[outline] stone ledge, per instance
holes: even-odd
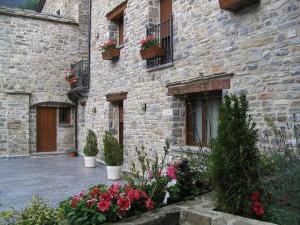
[[[174,62],[169,62],[171,63],[168,63],[160,65],[153,67],[147,68],[147,72],[152,72],[156,71],[161,70],[172,67],[174,66]]]
[[[38,13],[34,11],[28,10],[16,9],[3,6],[0,5],[0,15],[2,14],[11,16],[20,17],[25,17],[38,20],[43,20],[53,22],[62,23],[72,25],[80,25],[72,18],[66,17],[62,17],[48,14],[44,13]]]

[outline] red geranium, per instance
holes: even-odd
[[[110,194],[114,196],[119,193],[119,191],[120,185],[118,183],[114,183],[114,185],[113,183],[109,189]]]
[[[80,200],[81,199],[77,196],[73,196],[71,199],[71,204],[70,204],[72,208],[76,208],[78,203]]]
[[[174,165],[172,164],[168,166],[167,171],[167,176],[171,179],[173,180],[177,178],[176,177],[177,167]]]
[[[261,204],[262,203],[260,203],[257,201],[255,201],[253,206],[252,208],[256,215],[262,217],[264,214],[264,209]]]
[[[253,202],[258,201],[259,201],[260,196],[260,192],[256,191],[254,192],[252,192],[251,199]]]
[[[130,190],[129,190],[127,194],[129,198],[132,202],[135,201],[136,201],[140,200],[141,196],[140,192],[138,190],[132,189]]]
[[[145,201],[146,207],[149,211],[150,210],[154,208],[154,204],[152,200],[149,198]]]
[[[110,193],[106,192],[100,195],[101,202],[102,201],[111,201],[111,200],[113,197]]]
[[[90,192],[90,196],[93,198],[95,198],[99,196],[101,192],[99,188],[97,187],[93,188]]]
[[[117,203],[119,210],[124,211],[126,211],[130,209],[131,203],[130,199],[127,197],[125,193],[124,193],[120,195],[118,199]]]
[[[89,200],[86,202],[86,207],[89,208],[90,208],[96,204],[97,200],[98,199],[93,198]]]
[[[110,201],[101,200],[98,204],[97,206],[100,212],[104,212],[108,211],[111,203]]]

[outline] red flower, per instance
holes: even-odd
[[[119,183],[114,183],[114,185],[113,183],[109,189],[110,194],[114,196],[115,195],[119,193],[119,189],[120,187]]]
[[[149,198],[145,201],[146,207],[149,211],[150,210],[154,208],[154,204],[152,200]]]
[[[176,165],[171,164],[167,169],[167,176],[171,179],[173,180],[176,179],[176,175],[177,169],[175,166]]]
[[[131,203],[130,199],[125,195],[127,194],[124,194],[120,195],[118,200],[117,203],[117,204],[119,208],[119,210],[124,211],[126,211],[130,209]]]
[[[76,195],[72,197],[70,203],[70,204],[72,208],[76,208],[78,203],[81,199]]]
[[[259,201],[260,196],[260,192],[256,191],[254,192],[252,192],[251,200],[254,202],[257,201]]]
[[[134,201],[138,201],[141,197],[141,195],[139,191],[134,189],[131,189],[127,194],[129,199],[133,202]]]
[[[93,198],[95,198],[99,196],[101,192],[99,188],[97,187],[93,188],[90,192],[90,196]]]
[[[108,211],[111,203],[109,202],[111,201],[107,201],[103,200],[99,202],[97,206],[100,212],[104,212]]]
[[[111,200],[113,197],[110,193],[106,192],[100,195],[101,202],[102,201],[111,201]]]
[[[89,200],[86,202],[86,207],[89,208],[90,208],[96,204],[97,200],[98,199],[93,198]]]
[[[255,201],[253,206],[252,208],[256,215],[262,217],[264,214],[264,209],[261,204],[262,203],[260,203],[257,201]]]
[[[144,198],[148,198],[147,194],[143,191],[139,190],[138,190],[140,194],[140,196]]]

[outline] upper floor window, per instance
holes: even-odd
[[[218,125],[219,113],[219,108],[222,102],[222,95],[220,91],[216,93],[212,93],[207,95],[197,95],[191,96],[187,98],[186,107],[186,135],[187,145],[197,146],[201,145],[202,146],[208,146],[211,140],[217,136]]]

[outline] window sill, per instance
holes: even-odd
[[[69,128],[73,127],[73,124],[59,124],[58,127],[61,128]]]
[[[185,146],[175,145],[170,147],[170,151],[180,153],[198,153],[202,151],[203,153],[203,151],[208,153],[209,151],[210,153],[210,149],[207,147],[191,146],[187,146],[187,145]]]
[[[157,66],[149,68],[147,68],[147,72],[151,72],[161,70],[172,67],[174,66],[174,62],[169,62],[171,63],[168,63]]]

